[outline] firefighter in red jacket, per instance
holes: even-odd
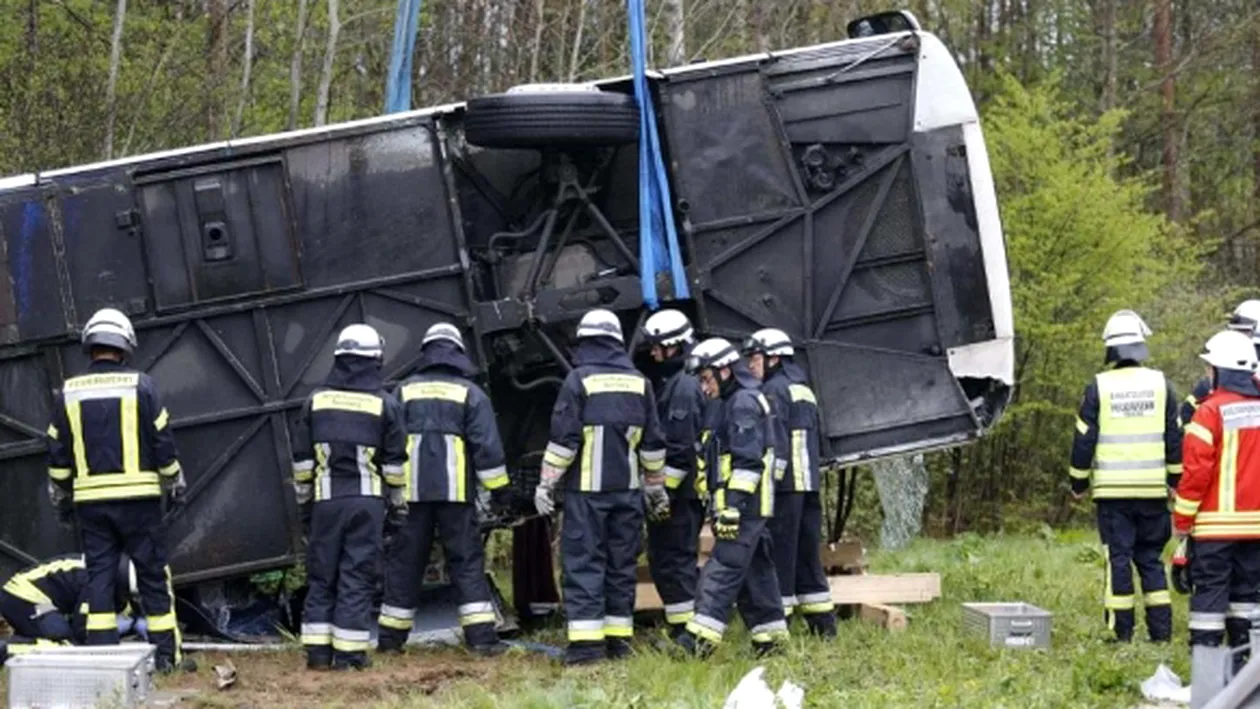
[[[1190,606],[1191,646],[1219,646],[1227,633],[1230,647],[1246,644],[1252,620],[1260,606],[1260,389],[1256,382],[1257,354],[1248,335],[1235,331],[1225,331],[1212,336],[1200,357],[1212,367],[1212,391],[1185,427],[1183,475],[1178,487],[1174,508],[1175,535],[1192,539],[1190,575],[1194,586]]]

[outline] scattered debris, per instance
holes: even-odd
[[[784,681],[777,693],[772,692],[763,677],[764,667],[758,666],[745,675],[726,699],[722,709],[801,709],[804,699],[804,689],[789,681]]]
[[[237,670],[229,658],[224,665],[215,665],[213,669],[214,671],[217,688],[221,690],[227,689],[235,685],[237,678]]]
[[[1179,677],[1166,665],[1160,664],[1153,675],[1141,683],[1141,690],[1144,697],[1149,701],[1168,702],[1179,704],[1189,704],[1191,690],[1189,686],[1183,686]]]

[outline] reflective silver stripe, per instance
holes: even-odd
[[[1226,614],[1222,613],[1192,612],[1189,615],[1189,628],[1192,630],[1201,630],[1212,631],[1225,629],[1225,624]]]
[[[604,620],[574,620],[568,621],[567,626],[568,630],[587,631],[602,631],[604,624]]]
[[[639,477],[640,469],[640,457],[632,443],[637,432],[641,434],[642,428],[634,426],[629,426],[626,431],[625,435],[627,444],[627,459],[629,475],[629,485],[630,489],[637,489],[640,485]]]
[[[672,615],[693,612],[695,607],[694,601],[687,601],[673,604],[667,604],[664,606],[664,610],[667,615]]]
[[[1253,402],[1238,402],[1220,406],[1220,412],[1222,419],[1222,426],[1224,430],[1233,430],[1260,427],[1260,405]]]
[[[137,388],[133,386],[123,387],[93,388],[64,391],[64,401],[68,403],[91,400],[112,399],[132,399],[136,397]]]
[[[776,474],[780,474],[787,469],[788,461],[785,459],[780,458],[776,458],[774,464]]]
[[[803,483],[802,487],[803,491],[814,491],[811,473],[812,462],[808,445],[808,432],[802,431],[802,440],[799,452],[798,471],[796,471]]]
[[[794,606],[798,604],[798,599],[794,596],[783,596],[781,600],[782,600],[782,604],[785,608],[789,608]]]
[[[641,458],[646,461],[652,462],[665,459],[666,452],[663,448],[658,450],[644,450],[640,452]]]
[[[358,445],[356,447],[356,458],[360,479],[360,494],[366,496],[371,496],[373,493],[373,484],[375,476],[374,466],[369,453],[369,447]]]
[[[823,603],[833,600],[830,592],[823,591],[825,592],[821,592],[806,594],[799,594],[798,599],[800,604],[808,604]]]
[[[314,460],[305,460],[307,461],[294,462],[292,468],[294,472],[303,472],[313,470],[314,466]]]
[[[762,475],[755,471],[740,468],[733,471],[732,478],[732,482],[738,482],[745,485],[751,485],[754,489],[760,481]]]
[[[577,452],[554,442],[549,442],[546,452],[569,461],[571,461]]]
[[[448,434],[444,434],[443,439],[445,447],[447,483],[447,499],[450,501],[458,501],[458,489],[459,479],[463,471],[458,469],[456,451],[456,445],[455,436]]]
[[[390,476],[399,476],[403,471],[403,466],[395,464],[389,464],[382,466],[383,475]]]
[[[709,629],[719,634],[723,634],[725,632],[727,625],[719,620],[703,614],[697,614],[690,620],[695,624]]]
[[[333,626],[329,623],[301,623],[301,635],[330,635],[333,631]]]
[[[782,620],[777,620],[771,622],[758,625],[751,628],[749,632],[754,635],[763,633],[782,632],[787,632],[788,628],[786,621]]]
[[[1260,609],[1260,604],[1254,603],[1238,603],[1230,602],[1226,616],[1227,618],[1246,619],[1251,619]]]
[[[597,425],[593,427],[591,459],[591,485],[592,491],[603,491],[603,462],[605,451],[605,426]],[[631,475],[632,479],[638,475]]]
[[[331,448],[329,444],[325,443],[318,443],[314,446],[323,454],[321,458],[325,463],[325,467],[317,472],[317,476],[319,488],[319,493],[316,499],[323,500],[331,499],[332,491],[331,470],[326,467],[331,454]]]
[[[420,479],[420,449],[424,437],[423,434],[416,433],[408,437],[413,444],[408,452],[410,472],[409,491],[409,501],[419,501]]]
[[[332,629],[332,634],[335,639],[351,642],[366,642],[370,641],[370,631],[364,630],[349,630],[333,626]]]
[[[381,615],[402,620],[413,620],[416,612],[415,609],[407,609],[396,607],[389,605],[381,605]]]
[[[465,616],[482,613],[494,613],[494,608],[491,602],[476,602],[474,603],[469,603],[458,606],[457,613],[460,616]]]
[[[633,628],[633,621],[631,617],[611,616],[606,616],[604,620],[604,626],[608,626],[629,628]]]
[[[477,473],[478,479],[483,482],[486,482],[506,475],[506,465],[500,465],[496,467],[484,470],[478,470]]]
[[[1100,434],[1098,437],[1098,444],[1126,444],[1149,443],[1159,443],[1163,441],[1164,437],[1162,433],[1147,433],[1143,434]]]
[[[670,466],[666,466],[664,470],[666,477],[673,480],[681,480],[685,478],[687,471]]]
[[[529,610],[531,614],[546,614],[559,611],[559,603],[529,603]]]
[[[1097,470],[1144,470],[1155,469],[1164,470],[1166,463],[1161,459],[1155,460],[1119,461],[1096,460],[1093,467]]]

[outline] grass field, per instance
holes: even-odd
[[[1142,641],[1129,646],[1108,645],[1100,611],[1102,560],[1094,532],[1052,533],[1048,528],[1038,535],[1014,537],[965,537],[951,541],[919,541],[905,551],[871,556],[875,571],[939,571],[943,576],[943,597],[932,604],[908,607],[912,614],[909,630],[895,635],[856,620],[843,623],[839,640],[830,643],[795,637],[786,653],[765,662],[767,678],[774,687],[787,678],[805,687],[808,707],[1134,707],[1143,703],[1137,684],[1164,661],[1188,682],[1184,597],[1176,597],[1177,633],[1173,645],[1157,646]],[[241,676],[235,688],[221,692],[214,689],[210,666],[225,659],[221,656],[202,656],[199,674],[170,681],[167,686],[199,690],[193,706],[226,708],[340,706],[417,708],[424,707],[720,708],[724,697],[747,671],[757,666],[742,632],[734,633],[716,655],[706,661],[675,659],[651,649],[650,631],[640,633],[641,654],[631,660],[591,668],[565,670],[539,655],[512,655],[496,660],[475,659],[457,650],[420,651],[403,658],[387,659],[365,674],[312,675],[303,671],[299,653],[232,656]],[[961,635],[959,603],[966,601],[1028,601],[1055,613],[1052,650],[991,650],[981,641]],[[537,639],[559,643],[559,633]]]

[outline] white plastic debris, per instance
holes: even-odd
[[[1168,702],[1178,704],[1189,704],[1191,688],[1183,685],[1179,677],[1169,668],[1165,664],[1160,664],[1154,674],[1142,682],[1140,687],[1144,697],[1150,701]]]
[[[765,667],[758,666],[745,675],[726,699],[722,709],[801,709],[805,694],[804,689],[788,680],[783,683],[777,693],[773,693],[763,677]]]

